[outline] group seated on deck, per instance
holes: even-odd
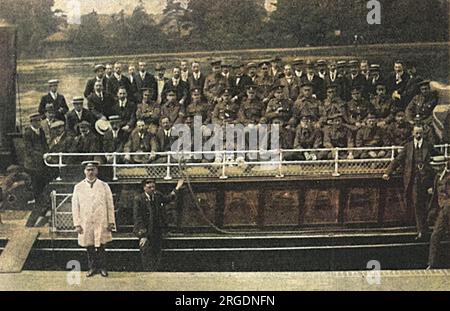
[[[123,75],[121,63],[94,66],[95,77],[87,82],[84,97],[73,98],[72,103],[74,108],[70,111],[63,95],[58,92],[58,80],[49,80],[49,93],[42,97],[38,110],[40,115],[30,126],[35,130],[40,127],[45,133],[46,153],[125,153],[119,157],[109,155],[95,158],[105,163],[166,163],[167,157],[157,153],[171,152],[178,137],[172,134],[173,127],[183,123],[192,129],[195,117],[200,117],[204,126],[211,124],[224,128],[233,124],[239,124],[257,129],[263,125],[268,127],[268,141],[272,140],[271,129],[275,123],[279,128],[279,148],[286,150],[297,149],[311,150],[303,152],[284,153],[283,160],[299,160],[312,161],[334,159],[336,155],[332,148],[374,148],[366,150],[357,149],[339,153],[341,159],[373,159],[390,157],[389,151],[378,148],[385,146],[403,146],[410,137],[414,126],[419,125],[424,128],[426,139],[430,144],[441,143],[434,133],[432,125],[432,113],[438,102],[438,94],[430,89],[430,81],[419,77],[414,66],[406,66],[402,60],[395,61],[393,73],[385,73],[378,64],[371,64],[365,60],[342,61],[308,60],[296,59],[284,62],[278,56],[270,60],[254,63],[229,65],[218,60],[211,63],[211,73],[202,73],[198,62],[192,62],[190,69],[187,61],[182,61],[180,67],[173,68],[167,78],[165,68],[157,64],[155,76],[147,71],[147,64],[140,62],[137,73],[133,64],[128,67],[128,76]],[[218,155],[208,160],[204,158],[202,162],[222,161]],[[50,163],[58,163],[59,159],[53,157],[45,159]],[[73,163],[80,163],[83,159],[72,157]],[[203,133],[205,140],[215,133]],[[247,158],[248,154],[240,155],[236,153],[235,157]],[[126,153],[142,153],[147,155],[130,155]]]

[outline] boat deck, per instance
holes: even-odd
[[[108,280],[97,275],[87,280],[82,272],[78,284],[68,284],[68,272],[36,271],[25,271],[19,274],[0,274],[0,291],[32,291],[38,289],[48,291],[98,290],[105,291],[125,290],[130,291],[156,291],[160,290],[177,291],[292,291],[315,290],[339,290],[390,291],[398,290],[407,291],[416,291],[420,290],[431,291],[450,290],[450,270],[406,270],[402,271],[379,271],[379,282],[377,282],[378,273],[368,271],[352,272],[298,272],[276,273],[272,272],[264,273],[145,273],[111,272]],[[202,295],[207,297],[207,292]]]

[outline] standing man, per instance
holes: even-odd
[[[159,106],[162,102],[162,95],[164,87],[166,83],[169,79],[165,77],[165,73],[166,69],[164,66],[158,65],[155,68],[156,75],[155,79],[156,81],[156,85],[157,89],[156,94],[157,99],[156,101]]]
[[[152,179],[147,179],[142,182],[143,193],[137,196],[134,201],[134,232],[139,239],[139,244],[141,252],[142,262],[144,271],[156,271],[160,260],[162,239],[162,234],[164,223],[164,209],[163,204],[167,204],[174,201],[178,192],[183,185],[184,181],[179,180],[175,189],[168,195],[164,195],[160,192],[156,190],[156,182]]]
[[[48,94],[44,95],[41,99],[38,112],[42,115],[46,114],[45,113],[45,108],[48,103],[50,103],[53,105],[56,116],[56,118],[60,120],[65,121],[65,115],[69,110],[64,96],[58,93],[58,89],[59,81],[55,79],[48,81],[49,89]]]
[[[201,95],[203,95],[203,91],[205,83],[206,77],[200,70],[200,64],[197,62],[193,62],[192,65],[192,72],[189,76],[187,81],[189,85],[189,90],[196,89],[200,89],[201,91]]]
[[[448,167],[448,163],[444,170],[440,175],[437,183],[438,199],[440,210],[438,217],[434,225],[434,229],[432,235],[431,235],[429,256],[428,269],[434,269],[438,267],[439,263],[440,247],[440,243],[442,239],[446,232],[449,232],[450,226],[450,177]]]
[[[107,78],[104,77],[105,73],[105,66],[100,64],[94,67],[95,77],[95,78],[88,80],[85,89],[84,93],[84,97],[87,98],[94,92],[94,87],[96,82],[100,82],[103,86],[103,90],[107,90]]]
[[[413,139],[407,143],[397,157],[389,166],[382,179],[389,180],[391,175],[399,166],[403,166],[403,176],[405,201],[408,209],[415,211],[415,217],[418,234],[415,240],[421,240],[428,230],[427,223],[427,203],[428,195],[433,193],[433,170],[430,165],[430,159],[434,148],[424,139],[424,131],[422,126],[415,126],[413,130]]]
[[[108,91],[111,95],[116,96],[119,90],[119,88],[124,87],[127,92],[128,96],[132,99],[132,88],[131,83],[128,78],[123,75],[122,72],[122,64],[120,63],[115,63],[114,66],[114,73],[108,81],[108,86],[107,93]]]
[[[404,110],[408,104],[407,100],[407,96],[405,96],[406,87],[409,81],[409,76],[405,70],[403,61],[397,60],[394,64],[394,71],[391,75],[386,78],[386,83],[388,94],[395,102],[396,109],[400,110]]]
[[[78,242],[81,247],[87,248],[89,270],[86,276],[90,277],[99,272],[104,277],[108,276],[105,263],[105,245],[112,240],[112,232],[116,229],[115,221],[113,197],[111,190],[108,184],[102,181],[97,178],[99,162],[93,161],[86,161],[81,164],[85,167],[84,171],[86,178],[75,186],[72,199],[72,212],[74,225],[78,234]]]
[[[139,71],[135,76],[135,81],[138,94],[142,94],[143,90],[148,88],[149,90],[150,88],[151,96],[150,100],[156,101],[158,96],[157,88],[158,90],[157,82],[155,78],[151,73],[147,72],[146,67],[147,66],[145,62],[139,62]]]

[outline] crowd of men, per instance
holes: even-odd
[[[194,117],[201,116],[204,124],[214,123],[221,126],[238,123],[245,125],[280,124],[280,144],[283,149],[344,148],[360,147],[403,146],[411,136],[413,125],[418,124],[424,127],[427,140],[436,143],[431,124],[433,110],[438,103],[438,94],[430,89],[430,81],[421,79],[413,65],[407,67],[402,60],[395,61],[393,72],[386,72],[377,64],[370,64],[367,60],[335,61],[319,60],[315,62],[299,59],[283,64],[282,58],[276,57],[271,60],[254,63],[230,65],[219,60],[211,62],[211,73],[202,73],[200,63],[183,61],[169,72],[163,66],[157,65],[153,74],[148,71],[146,63],[140,61],[137,67],[129,64],[127,77],[123,72],[123,65],[119,63],[95,66],[95,77],[87,81],[83,97],[77,97],[72,100],[73,108],[70,112],[65,97],[58,92],[58,80],[49,80],[49,93],[42,97],[37,113],[30,117],[31,124],[25,133],[26,144],[39,153],[46,152],[86,153],[139,152],[149,153],[170,151],[175,138],[171,136],[171,129],[176,124],[186,124],[192,127]],[[291,155],[293,159],[314,160],[332,157],[330,152]],[[126,156],[120,161],[144,163],[162,160],[154,155],[146,157]],[[349,158],[366,157],[374,158],[386,156],[381,152],[349,152],[345,156]],[[109,158],[97,160],[113,161]]]

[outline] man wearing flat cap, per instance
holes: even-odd
[[[275,78],[270,75],[270,62],[268,61],[264,61],[259,64],[260,72],[260,74],[256,79],[255,83],[258,87],[258,96],[262,101],[264,105],[264,109],[270,99],[271,91],[275,81]]]
[[[51,105],[50,103],[46,105],[45,110],[45,117],[41,122],[41,127],[44,131],[47,143],[48,144],[50,144],[51,139],[52,139],[50,127],[53,122],[56,121],[55,117],[55,113],[52,103]]]
[[[41,99],[39,106],[38,112],[42,115],[44,115],[45,111],[46,104],[50,103],[53,104],[55,113],[57,119],[65,121],[65,115],[69,110],[66,101],[65,97],[61,94],[58,93],[58,89],[59,81],[54,79],[48,81],[49,90],[48,94],[44,95]]]
[[[246,98],[242,102],[240,106],[239,115],[239,123],[246,126],[251,124],[255,125],[259,123],[260,118],[265,114],[265,110],[261,101],[257,96],[257,86],[248,86],[247,89]]]
[[[205,80],[204,88],[203,93],[207,99],[210,104],[218,101],[220,90],[221,92],[221,87],[225,86],[226,82],[223,77],[221,70],[222,70],[221,63],[220,59],[215,61],[211,62],[212,69],[212,73],[207,76]]]
[[[152,179],[144,179],[142,183],[143,192],[135,197],[133,206],[134,214],[134,233],[139,239],[139,245],[141,252],[142,263],[144,271],[157,271],[161,253],[162,235],[164,227],[164,218],[165,214],[164,205],[169,203],[175,201],[178,192],[183,185],[184,181],[179,180],[175,189],[169,195],[165,195],[158,191],[156,187],[156,181]]]
[[[94,92],[94,86],[97,81],[102,83],[103,89],[105,92],[107,89],[107,80],[104,76],[105,72],[105,66],[101,64],[99,64],[94,67],[95,76],[94,78],[87,81],[84,93],[84,97],[87,98]]]
[[[104,277],[108,276],[105,259],[105,247],[107,243],[112,241],[112,232],[116,230],[113,195],[109,185],[97,178],[99,162],[93,161],[88,161],[81,163],[84,167],[84,173],[86,178],[74,187],[72,202],[72,209],[73,223],[78,235],[78,244],[87,249],[89,270],[86,276],[90,277],[99,272]]]

